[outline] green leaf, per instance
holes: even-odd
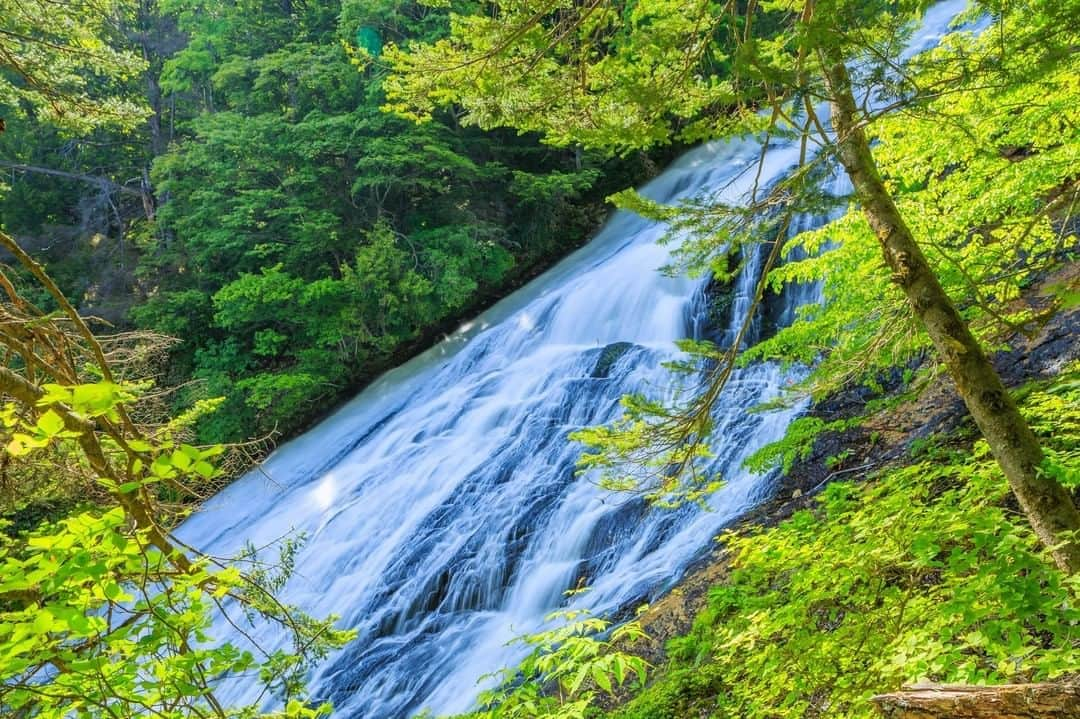
[[[65,429],[65,425],[64,421],[59,414],[50,409],[40,416],[37,422],[37,426],[46,436],[51,437],[57,435]]]
[[[593,665],[591,671],[591,675],[594,681],[606,692],[610,694],[613,694],[611,679],[608,673],[601,667],[597,665]]]

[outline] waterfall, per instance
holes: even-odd
[[[475,700],[480,676],[520,660],[522,649],[507,640],[542,627],[545,614],[562,606],[585,607],[602,616],[623,610],[665,591],[708,548],[718,531],[767,496],[772,482],[744,471],[741,463],[753,450],[780,438],[801,407],[751,414],[747,409],[777,397],[793,376],[771,363],[737,369],[716,408],[715,467],[727,483],[708,499],[709,509],[649,510],[639,502],[606,492],[574,471],[580,448],[566,441],[568,432],[617,418],[620,396],[635,391],[662,398],[672,382],[662,363],[676,357],[673,341],[701,331],[702,282],[656,272],[670,260],[670,248],[657,243],[665,228],[627,213],[617,212],[589,244],[419,357],[388,373],[318,426],[278,449],[264,465],[226,488],[180,528],[184,541],[221,557],[237,551],[247,540],[260,547],[296,531],[308,536],[282,598],[315,615],[339,614],[340,626],[356,628],[359,638],[319,666],[311,679],[316,698],[333,700],[338,718],[399,719],[424,709],[440,714],[469,710]],[[799,161],[797,143],[774,143],[758,168],[761,147],[753,140],[708,142],[682,157],[641,191],[665,204],[696,196],[739,201],[753,184],[774,182]],[[761,264],[748,261],[736,284],[732,327],[741,322]],[[916,42],[934,42],[964,2],[956,0],[935,8]],[[807,286],[781,297],[780,321],[790,321],[798,304],[815,301],[819,289]],[[257,686],[238,680],[220,692],[229,703],[256,701]],[[271,647],[280,641],[272,628],[257,628],[258,639]],[[592,590],[568,600],[562,593],[582,582]]]

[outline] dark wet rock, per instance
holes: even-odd
[[[705,303],[705,325],[714,331],[720,332],[730,325],[735,296],[735,286],[733,282],[723,282],[713,277],[706,285],[703,291]]]
[[[616,342],[606,346],[601,350],[598,358],[590,377],[595,378],[604,378],[608,377],[615,363],[635,346],[629,342]]]

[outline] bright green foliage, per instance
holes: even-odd
[[[638,493],[657,507],[674,508],[685,502],[698,502],[721,486],[717,477],[699,473],[699,468],[713,456],[706,443],[693,440],[707,435],[712,426],[707,421],[697,427],[694,434],[685,437],[680,413],[637,393],[622,397],[623,416],[611,424],[587,428],[570,433],[569,439],[583,444],[595,451],[583,453],[578,463],[578,473],[598,472],[600,486],[611,491]]]
[[[1080,138],[1075,129],[1080,120],[1080,60],[1073,54],[1032,77],[997,88],[966,87],[924,107],[884,118],[872,127],[880,143],[874,153],[900,207],[945,286],[985,345],[998,347],[1002,336],[1018,328],[1029,332],[1040,320],[1028,310],[1012,308],[1009,303],[1041,272],[1073,256],[1077,239],[1070,222],[1080,189],[1073,172],[1080,163]],[[879,246],[861,214],[854,210],[820,230],[799,235],[787,244],[785,252],[803,251],[811,258],[789,262],[772,272],[771,281],[777,290],[786,282],[823,281],[826,305],[803,308],[802,320],[745,354],[744,360],[772,357],[817,364],[808,386],[820,396],[852,380],[867,381],[882,369],[904,364],[930,347],[928,338],[917,330],[900,294],[882,267]],[[972,39],[959,35],[933,54],[991,51]],[[935,81],[931,70],[924,81]],[[1025,19],[1012,17],[1013,25]]]
[[[689,635],[669,642],[671,661],[655,684],[615,715],[624,719],[657,719],[687,715],[676,708],[693,705],[697,717],[874,717],[869,696],[917,681],[980,683],[1055,679],[1080,667],[1080,580],[1057,571],[1012,505],[1001,473],[982,440],[972,450],[943,447],[913,465],[885,470],[871,484],[834,483],[827,488],[815,509],[802,511],[774,529],[720,538],[731,555],[732,573],[710,591],[709,603]],[[1044,443],[1048,457],[1045,468],[1071,489],[1080,486],[1080,366],[1074,366],[1054,382],[1026,389],[1022,400],[1025,414]]]
[[[137,716],[148,710],[167,718],[217,716],[213,688],[234,672],[260,672],[271,687],[289,699],[300,690],[308,661],[345,637],[339,633],[320,636],[327,624],[305,628],[324,648],[303,659],[281,651],[259,655],[256,647],[217,642],[207,633],[216,614],[229,611],[225,603],[244,595],[255,611],[271,612],[271,605],[261,589],[233,569],[216,570],[208,565],[181,574],[140,534],[131,532],[121,509],[75,515],[30,535],[24,548],[0,545],[0,598],[0,706],[6,715],[39,719],[71,717]],[[312,709],[295,702],[280,716],[316,716]],[[257,716],[254,707],[227,710],[229,716]]]
[[[110,707],[124,717],[137,715],[141,707],[164,707],[175,701],[179,708],[163,715],[173,717],[192,715],[184,704],[205,705],[207,700],[194,674],[201,671],[214,678],[230,671],[247,671],[256,662],[252,654],[232,647],[178,652],[178,642],[205,643],[213,596],[203,591],[199,583],[212,581],[222,596],[231,589],[226,577],[213,577],[205,571],[181,577],[163,592],[139,580],[143,577],[158,577],[169,568],[161,553],[147,547],[144,539],[127,531],[123,512],[117,509],[101,514],[79,514],[66,519],[57,527],[29,536],[27,549],[14,555],[7,546],[0,551],[4,579],[0,594],[42,597],[20,609],[4,610],[0,624],[0,674],[5,688],[0,689],[0,705],[8,712],[28,712],[32,717],[104,716]]]
[[[0,117],[27,113],[72,131],[83,132],[104,124],[130,128],[146,115],[142,104],[125,96],[123,83],[138,75],[146,65],[138,55],[118,42],[116,28],[129,20],[133,4],[123,0],[75,0],[67,2],[52,2],[48,0],[3,0],[0,4]]]
[[[764,473],[778,465],[784,474],[789,472],[796,462],[807,459],[812,452],[815,439],[824,432],[838,432],[858,423],[858,419],[843,419],[828,422],[818,417],[809,416],[798,418],[792,421],[787,430],[783,439],[766,445],[747,458],[745,465],[753,472]]]
[[[414,119],[429,120],[436,108],[454,101],[467,109],[466,120],[486,128],[508,126],[541,133],[551,144],[610,148],[620,151],[670,142],[676,133],[689,140],[715,137],[731,124],[708,116],[708,110],[733,102],[733,84],[721,74],[729,66],[714,40],[738,29],[737,19],[725,12],[723,4],[706,0],[652,0],[630,3],[557,4],[561,12],[544,0],[496,3],[496,12],[453,15],[451,37],[429,45],[390,46],[384,56],[398,73],[390,79],[388,108]],[[601,54],[596,46],[612,48]]]
[[[645,660],[626,651],[645,635],[635,621],[611,629],[610,622],[591,616],[585,611],[576,610],[553,613],[546,620],[559,623],[554,629],[521,637],[514,641],[532,648],[529,654],[517,668],[502,670],[500,686],[481,694],[479,701],[482,709],[458,719],[580,719],[593,714],[599,692],[613,697],[617,689],[643,688],[648,666]],[[597,638],[607,633],[607,639]]]
[[[816,130],[816,123],[800,113],[824,94],[817,50],[828,46],[848,58],[860,57],[890,93],[909,91],[884,78],[904,35],[929,3],[922,0],[833,0],[812,4],[782,0],[747,3],[716,2],[712,0],[647,0],[580,3],[537,0],[497,0],[480,9],[470,4],[454,5],[449,37],[434,42],[397,44],[384,49],[384,58],[396,72],[388,81],[389,110],[420,121],[429,119],[436,108],[452,104],[465,108],[464,120],[484,128],[509,127],[541,133],[546,141],[556,145],[577,144],[622,153],[675,141],[697,141],[769,129],[774,135]]]
[[[172,440],[175,424],[163,426],[154,437],[128,438],[122,445],[106,434],[98,435],[103,461],[126,465],[121,484],[105,475],[83,449],[82,431],[69,430],[71,415],[117,424],[139,395],[136,389],[104,382],[73,386],[45,385],[36,420],[23,419],[24,409],[9,401],[0,412],[6,471],[17,475],[44,463],[59,475],[92,472],[99,488],[118,500],[102,508],[74,513],[56,524],[45,523],[25,536],[14,537],[0,531],[0,714],[27,719],[58,719],[153,715],[171,719],[267,716],[256,706],[223,707],[213,692],[233,674],[255,672],[286,709],[269,715],[299,719],[326,715],[328,708],[305,705],[304,679],[311,664],[352,637],[333,628],[334,619],[316,620],[273,598],[293,564],[297,540],[282,543],[280,563],[273,570],[256,563],[254,571],[242,571],[248,555],[231,565],[197,555],[183,560],[162,549],[162,542],[134,511],[154,506],[149,497],[203,485],[219,475],[214,462],[222,447],[199,448]],[[266,650],[244,638],[242,630],[234,642],[223,642],[207,632],[223,616],[237,628],[244,623],[275,622],[295,643],[289,650]]]

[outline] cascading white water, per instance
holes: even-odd
[[[337,717],[398,718],[427,708],[438,714],[467,710],[474,702],[479,677],[520,659],[521,647],[506,646],[511,637],[541,628],[545,614],[570,602],[604,615],[652,597],[675,581],[723,527],[768,493],[769,481],[744,471],[740,463],[757,448],[780,437],[799,408],[750,415],[748,408],[776,397],[791,377],[772,364],[759,364],[735,372],[716,411],[715,466],[727,483],[708,500],[711,509],[647,510],[641,503],[607,493],[573,472],[579,449],[565,439],[569,431],[615,419],[622,394],[637,391],[661,397],[672,380],[660,364],[676,355],[672,342],[700,330],[701,283],[656,273],[670,255],[657,241],[664,228],[626,213],[616,213],[591,243],[423,355],[387,374],[321,424],[275,451],[263,468],[230,485],[180,528],[184,541],[220,556],[236,552],[246,540],[262,546],[295,531],[308,535],[282,599],[316,615],[340,614],[342,626],[358,629],[358,639],[319,667],[311,683],[317,697],[334,701]],[[754,182],[761,147],[751,140],[708,143],[689,153],[642,190],[662,202],[712,195],[736,202]],[[768,185],[796,163],[799,148],[782,144],[768,149],[758,182]],[[937,8],[916,42],[933,42],[964,2],[955,0]],[[238,680],[221,691],[230,703],[255,701],[258,687]],[[736,287],[736,299],[751,295],[757,275],[749,262]],[[787,297],[787,319],[797,304],[815,300],[813,287]],[[583,581],[592,590],[569,601],[562,593]],[[279,639],[265,627],[256,638],[273,647]]]
[[[388,374],[322,424],[276,451],[263,468],[228,487],[181,528],[185,541],[220,555],[235,552],[245,540],[262,546],[294,530],[309,535],[283,599],[316,615],[340,613],[343,625],[359,629],[359,639],[324,665],[313,680],[317,695],[333,700],[340,717],[402,717],[426,707],[441,713],[468,709],[475,696],[479,676],[519,659],[520,648],[504,646],[517,633],[539,629],[546,614],[563,603],[563,592],[583,579],[592,589],[578,601],[601,614],[643,600],[679,575],[724,524],[761,497],[763,482],[739,469],[742,459],[753,449],[780,436],[794,411],[746,416],[747,407],[775,397],[785,376],[775,366],[759,365],[736,373],[718,416],[719,467],[728,483],[712,500],[713,510],[646,511],[640,502],[609,494],[573,472],[579,449],[565,439],[570,431],[616,418],[621,395],[635,390],[655,394],[671,383],[660,362],[676,357],[673,341],[686,336],[698,283],[657,273],[670,252],[656,243],[664,228],[634,216],[618,212],[590,244],[426,354]],[[688,154],[643,190],[656,200],[669,201],[723,187],[735,198],[752,182],[759,146],[749,141],[709,144]],[[797,160],[796,147],[770,152],[766,174],[776,178]],[[747,271],[739,280],[738,294],[750,294],[756,277]],[[230,700],[251,700],[256,687],[239,685]]]

